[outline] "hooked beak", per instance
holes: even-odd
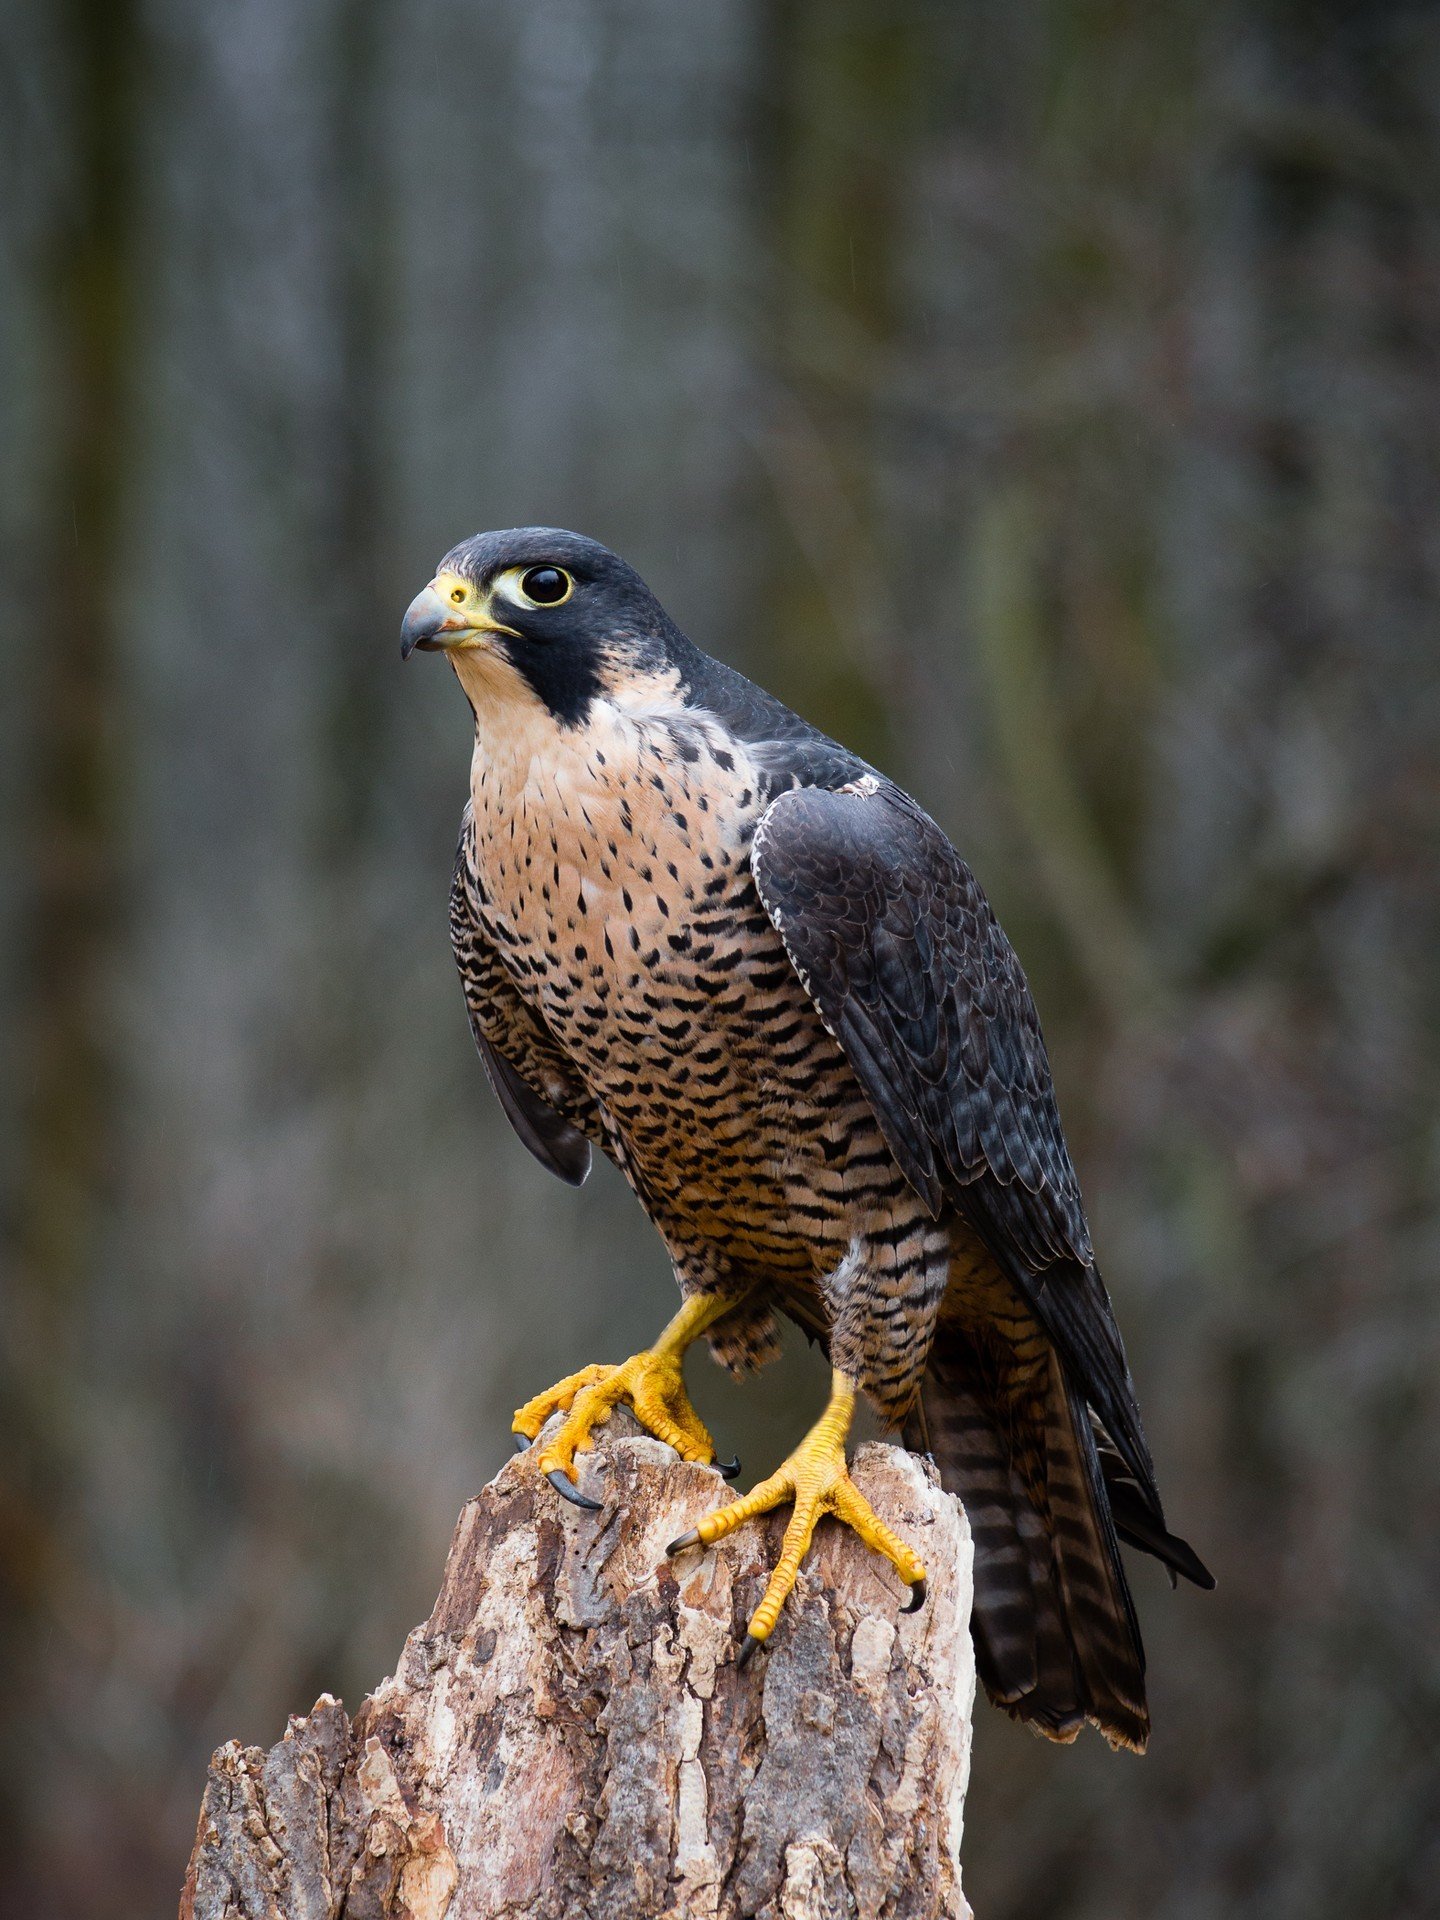
[[[441,651],[454,644],[461,635],[470,630],[471,624],[459,611],[445,602],[431,584],[423,589],[412,602],[403,620],[401,631],[401,659],[406,660],[414,650]]]

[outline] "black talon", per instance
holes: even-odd
[[[667,1556],[672,1556],[686,1549],[699,1543],[699,1531],[691,1529],[674,1540],[665,1549]]]
[[[910,1597],[899,1611],[906,1613],[915,1613],[924,1605],[927,1595],[927,1582],[923,1577],[912,1584]]]
[[[727,1463],[718,1460],[714,1463],[717,1470],[725,1480],[729,1481],[737,1478],[741,1471],[741,1464],[737,1456]]]
[[[737,1656],[736,1663],[737,1670],[743,1669],[755,1653],[759,1649],[765,1644],[763,1640],[748,1631]]]
[[[528,1450],[532,1443],[529,1437],[519,1432],[514,1432],[512,1436],[516,1453],[522,1453]]]
[[[569,1481],[561,1468],[549,1470],[545,1477],[560,1495],[572,1504],[583,1509],[597,1511],[601,1510],[601,1503],[590,1498],[577,1490]]]

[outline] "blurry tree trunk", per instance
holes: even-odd
[[[49,25],[67,53],[70,94],[53,100],[39,175],[64,184],[52,199],[30,181],[9,187],[34,223],[30,353],[3,322],[7,358],[26,393],[24,453],[7,448],[7,489],[34,500],[23,540],[5,554],[6,590],[21,613],[18,636],[37,664],[22,671],[7,653],[7,699],[29,709],[9,741],[23,768],[15,787],[21,810],[4,866],[17,894],[16,1020],[10,1066],[14,1135],[0,1207],[6,1221],[5,1312],[0,1334],[0,1636],[0,1683],[14,1727],[45,1717],[46,1660],[24,1652],[39,1631],[48,1642],[78,1575],[62,1539],[83,1423],[72,1381],[111,1173],[114,1110],[106,977],[118,917],[117,862],[123,801],[122,701],[117,698],[117,579],[123,577],[123,490],[131,437],[129,381],[135,278],[136,127],[139,123],[140,10],[129,0],[71,0]],[[0,1830],[32,1793],[34,1757],[19,1759],[24,1740],[8,1742],[0,1766]],[[30,1887],[23,1867],[8,1889],[25,1911]],[[10,273],[18,253],[12,232],[0,242]],[[20,68],[42,100],[48,79]]]
[[[825,1527],[770,1651],[738,1673],[733,1654],[776,1547],[779,1522],[747,1529],[714,1551],[665,1559],[665,1543],[714,1506],[719,1480],[647,1438],[607,1439],[583,1479],[606,1503],[593,1515],[562,1503],[521,1458],[463,1509],[433,1615],[409,1637],[398,1672],[364,1702],[354,1720],[327,1695],[267,1753],[231,1742],[214,1755],[182,1901],[181,1920],[313,1920],[391,1915],[407,1920],[682,1917],[967,1917],[958,1863],[974,1681],[969,1629],[971,1547],[963,1514],[909,1454],[874,1444],[860,1450],[854,1473],[871,1499],[923,1553],[931,1580],[926,1607],[901,1619],[895,1582],[852,1534]]]
[[[805,708],[810,718],[883,766],[896,757],[888,695],[907,678],[907,650],[895,645],[895,619],[887,588],[879,472],[873,454],[876,402],[891,354],[900,306],[896,281],[909,161],[922,120],[933,38],[930,22],[879,0],[788,0],[767,12],[766,72],[773,77],[756,130],[762,156],[767,373],[751,441],[776,500],[768,575],[757,603],[767,621],[763,656],[775,691]]]

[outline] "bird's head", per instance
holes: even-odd
[[[407,611],[401,630],[401,659],[418,650],[446,652],[474,707],[539,702],[562,727],[582,724],[595,698],[621,694],[627,687],[672,674],[673,649],[684,642],[640,576],[607,548],[582,536],[557,529],[530,527],[479,534],[453,548]]]

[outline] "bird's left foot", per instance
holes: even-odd
[[[592,1428],[605,1422],[616,1405],[627,1402],[643,1426],[687,1460],[703,1464],[716,1463],[714,1442],[689,1400],[683,1380],[683,1353],[658,1347],[637,1354],[619,1366],[593,1365],[564,1379],[517,1410],[511,1423],[514,1433],[532,1443],[555,1412],[565,1412],[567,1417],[537,1455],[537,1466],[564,1497],[579,1505],[595,1509],[601,1504],[574,1490],[577,1478],[576,1455],[593,1447]]]
[[[828,1513],[853,1529],[865,1543],[888,1558],[913,1591],[905,1611],[918,1609],[925,1597],[924,1567],[912,1550],[879,1518],[849,1476],[844,1449],[855,1393],[844,1376],[839,1375],[826,1413],[777,1471],[740,1499],[704,1517],[694,1529],[672,1542],[667,1551],[672,1555],[696,1545],[709,1546],[726,1537],[745,1522],[791,1500],[794,1509],[784,1536],[781,1555],[750,1623],[738,1660],[741,1665],[768,1639],[793,1588],[819,1519]]]

